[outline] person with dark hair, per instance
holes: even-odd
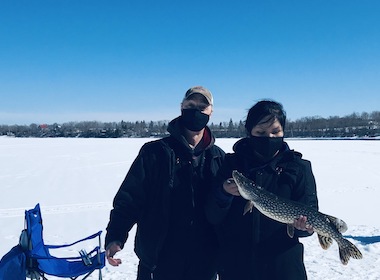
[[[256,209],[243,215],[244,208],[247,202],[239,193],[238,189],[232,177],[232,171],[237,170],[265,189],[279,196],[306,204],[318,210],[318,201],[316,191],[316,185],[310,162],[302,158],[300,153],[290,149],[288,145],[284,140],[284,131],[286,119],[286,114],[281,104],[274,101],[264,100],[257,103],[249,110],[245,124],[247,136],[234,144],[233,149],[234,153],[226,154],[224,162],[218,173],[212,194],[207,204],[207,217],[216,227],[221,248],[218,274],[220,280],[300,280],[307,279],[306,271],[303,260],[303,245],[299,241],[299,237],[311,236],[313,229],[307,226],[307,217],[302,216],[293,222],[296,229],[294,238],[290,238],[287,233],[286,225],[273,220],[263,215]]]
[[[210,116],[213,110],[213,98],[211,92],[203,87],[198,86],[188,89],[181,104],[181,116],[171,121],[168,126],[170,136],[144,144],[128,172],[114,199],[106,234],[105,242],[107,259],[110,265],[115,266],[121,265],[121,260],[114,255],[122,249],[133,225],[138,224],[135,239],[135,252],[139,259],[137,280],[215,280],[216,274],[217,240],[213,226],[208,222],[205,213],[205,203],[211,189],[211,183],[223,161],[224,155],[223,150],[214,144],[215,139],[207,125]]]

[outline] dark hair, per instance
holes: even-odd
[[[263,123],[278,120],[285,131],[286,113],[283,108],[282,104],[274,101],[268,100],[263,100],[258,102],[249,109],[247,117],[245,123],[245,128],[248,135],[250,135],[253,127],[260,123],[264,118],[268,117]]]

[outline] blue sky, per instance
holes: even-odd
[[[179,115],[181,101],[186,90],[193,85],[202,85],[213,91],[215,103],[212,122],[244,120],[248,109],[257,101],[266,98],[277,100],[283,104],[290,120],[311,116],[342,116],[354,113],[380,111],[380,1],[321,0],[317,1],[266,0],[218,1],[132,0],[124,1],[70,0],[0,0],[0,124],[58,123],[91,120],[106,121],[169,120]]]

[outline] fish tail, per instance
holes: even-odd
[[[339,253],[341,262],[345,265],[347,264],[350,257],[354,258],[355,259],[360,259],[362,258],[362,254],[356,246],[346,239],[343,238],[339,245]]]

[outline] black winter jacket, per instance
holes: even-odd
[[[199,154],[202,173],[202,194],[206,199],[211,188],[211,178],[215,177],[224,157],[224,152],[218,147],[213,145],[214,140],[209,129],[205,132],[209,137],[208,146],[198,151],[191,149],[181,134],[178,118],[169,123],[170,136],[144,144],[132,165],[115,197],[107,230],[105,246],[114,241],[118,241],[123,246],[133,225],[137,223],[137,229],[135,239],[135,251],[141,262],[150,270],[154,270],[159,253],[165,241],[173,214],[170,210],[173,204],[172,198],[175,188],[181,187],[176,182],[176,171],[178,165],[190,162],[195,153]],[[205,216],[203,212],[205,206],[202,206],[202,215]],[[193,196],[187,199],[198,199]]]
[[[222,275],[221,279],[242,279],[246,280],[259,279],[305,279],[300,277],[288,275],[294,273],[282,269],[276,264],[276,260],[285,266],[303,270],[303,249],[296,246],[302,246],[299,242],[298,237],[311,235],[304,231],[296,231],[296,237],[288,238],[286,225],[279,223],[264,216],[255,208],[252,213],[243,214],[244,207],[247,201],[241,197],[233,197],[222,190],[222,185],[225,180],[231,177],[232,170],[238,170],[267,190],[280,196],[309,205],[318,210],[315,180],[312,171],[310,162],[303,159],[301,154],[289,149],[285,142],[283,149],[270,163],[262,165],[252,155],[244,138],[234,145],[235,153],[226,155],[224,163],[218,174],[214,192],[209,201],[207,208],[207,214],[210,221],[216,225],[221,248],[220,270]],[[285,265],[290,259],[293,263]],[[285,255],[279,259],[285,252],[290,252]]]

